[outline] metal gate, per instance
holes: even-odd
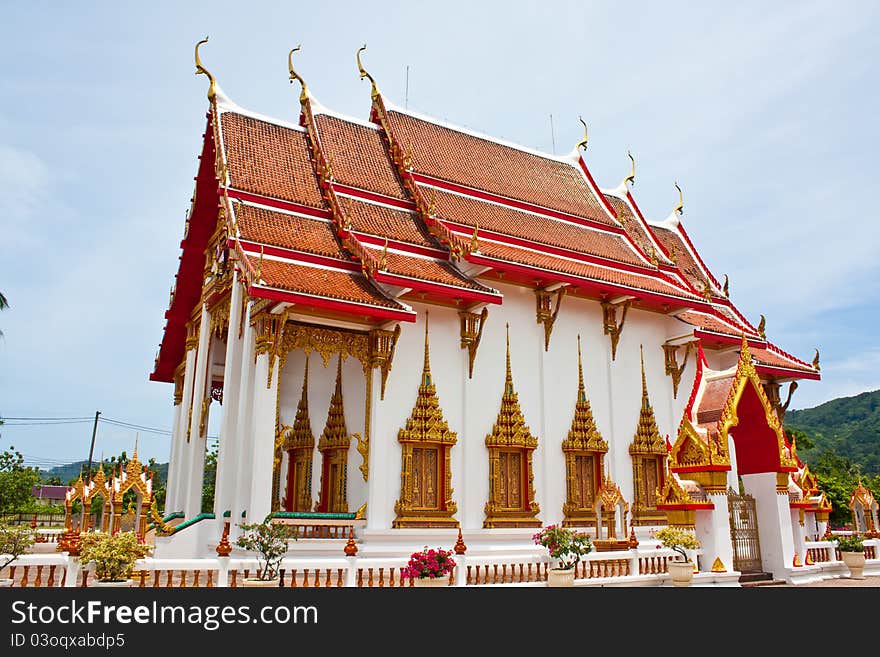
[[[741,572],[762,572],[762,567],[759,540],[755,499],[747,494],[741,495],[729,488],[728,496],[731,538],[734,556],[734,569]]]

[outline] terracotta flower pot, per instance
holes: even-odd
[[[672,580],[673,586],[678,587],[685,587],[690,586],[693,578],[693,570],[694,566],[693,562],[688,561],[686,562],[668,562],[668,571]]]
[[[106,581],[98,580],[91,584],[90,583],[90,588],[115,588],[113,587],[122,588],[129,588],[133,586],[133,580],[127,579],[128,580],[112,581]]]
[[[267,588],[279,588],[279,579],[277,578],[267,580],[263,580],[255,578],[248,578],[241,580],[241,586],[244,587]]]
[[[413,587],[445,587],[449,586],[449,577],[447,575],[439,578],[413,578]]]
[[[565,569],[558,569],[555,568],[548,570],[547,581],[547,587],[573,587],[575,576],[575,568]]]
[[[865,564],[865,557],[864,552],[841,552],[841,556],[844,563],[850,571],[850,578],[859,580],[864,579],[863,572]]]

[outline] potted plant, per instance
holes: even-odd
[[[863,570],[865,563],[864,547],[862,538],[858,534],[854,533],[849,535],[840,535],[836,537],[837,547],[841,553],[842,560],[849,570],[851,579],[864,579]]]
[[[93,586],[115,586],[120,587],[131,586],[132,581],[129,577],[135,562],[149,553],[151,546],[140,542],[137,535],[133,532],[120,532],[113,534],[98,532],[90,532],[82,535],[80,550],[80,559],[82,564],[95,563],[95,574],[98,580]]]
[[[553,566],[548,573],[547,586],[552,587],[573,586],[575,575],[575,568],[581,557],[592,551],[592,545],[589,536],[575,530],[556,525],[549,525],[533,536],[534,543],[547,548],[553,561]]]
[[[429,549],[426,545],[422,551],[413,553],[406,567],[401,573],[401,577],[411,579],[414,586],[423,587],[448,586],[450,575],[455,567],[455,563],[452,557],[452,551],[446,551],[441,548]]]
[[[30,548],[34,542],[34,533],[31,528],[20,526],[12,526],[4,522],[0,524],[0,572],[10,565]],[[10,587],[14,584],[12,578],[0,578],[0,587]]]
[[[700,545],[693,533],[677,528],[668,526],[656,532],[654,536],[665,547],[671,549],[677,553],[676,561],[668,562],[668,571],[672,579],[673,585],[679,587],[690,586],[693,576],[694,564],[689,559],[685,550],[699,549]]]
[[[279,568],[282,560],[288,549],[288,538],[297,539],[296,530],[288,525],[271,522],[271,517],[267,517],[260,523],[245,523],[239,525],[244,532],[236,541],[236,545],[244,549],[258,554],[258,568],[256,577],[248,577],[243,580],[244,586],[257,587],[263,587],[280,586],[279,577]]]

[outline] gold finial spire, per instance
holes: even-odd
[[[260,250],[260,256],[257,265],[255,275],[255,279],[254,283],[258,285],[260,284],[261,278],[263,261],[264,253],[264,247],[265,246],[261,245]]]
[[[474,230],[471,237],[470,250],[473,254],[479,251],[478,233],[479,229],[479,224],[478,219],[475,223]]]
[[[579,333],[577,337],[578,353],[578,401],[580,402],[585,401],[586,397],[584,381],[582,364],[581,341]]]
[[[422,385],[431,385],[432,380],[431,376],[429,356],[429,314],[426,310],[425,321],[424,356],[422,379]]]
[[[629,150],[627,150],[627,155],[631,161],[631,171],[629,175],[625,177],[623,183],[625,187],[629,182],[634,186],[635,176],[635,163],[634,158]]]
[[[727,274],[724,274],[723,292],[725,296],[725,297],[729,297],[729,279]]]
[[[387,269],[388,239],[386,236],[379,263],[379,269],[383,271]]]
[[[650,405],[647,386],[644,360],[643,345],[640,345],[641,374],[642,388],[642,408],[645,409],[650,408]]]
[[[134,446],[132,461],[137,461],[138,447],[138,442],[139,434],[137,431]]]
[[[371,96],[374,101],[379,96],[379,92],[375,80],[364,68],[361,59],[361,52],[365,50],[367,46],[364,44],[357,52],[356,57],[360,75],[360,79],[368,78],[372,86],[371,91]]]
[[[301,44],[299,44],[289,52],[288,58],[289,80],[291,84],[296,80],[301,84],[301,88],[300,101],[303,102],[307,99],[308,95],[307,86],[302,77],[294,70],[292,58],[294,53],[301,49]]]
[[[676,181],[674,184],[679,194],[679,202],[675,208],[673,212],[681,216],[683,213],[683,194],[681,188]]]
[[[580,115],[578,118],[584,128],[584,135],[582,140],[577,143],[575,151],[582,149],[586,150],[588,139],[588,129],[587,125],[584,121]]]
[[[208,42],[209,39],[207,35],[205,38],[197,43],[195,47],[195,58],[196,74],[203,74],[207,76],[210,82],[207,96],[210,101],[214,101],[216,94],[216,80],[212,74],[203,66],[200,58],[199,49],[201,45]]]
[[[766,339],[766,335],[765,331],[766,325],[766,320],[765,316],[761,313],[759,324],[757,328],[759,334],[762,339]]]

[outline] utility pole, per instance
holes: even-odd
[[[87,481],[90,482],[91,480],[91,471],[94,447],[99,416],[101,412],[96,410],[91,441],[90,451],[89,453],[87,475]]]

